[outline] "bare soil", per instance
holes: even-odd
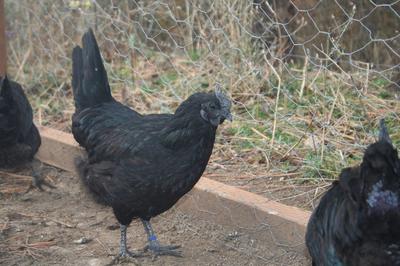
[[[12,177],[0,172],[0,265],[108,265],[113,261],[114,257],[119,251],[119,232],[118,225],[110,208],[98,205],[88,196],[76,177],[66,172],[44,165],[42,169],[42,175],[55,185],[56,189],[47,189],[43,192],[36,190],[24,191],[29,187],[30,179],[21,177]],[[189,213],[183,213],[177,207],[152,220],[153,226],[162,244],[178,244],[182,246],[183,257],[179,258],[163,256],[155,258],[149,253],[144,253],[144,257],[136,258],[132,260],[117,262],[126,265],[310,265],[306,257],[276,243],[263,243],[253,239],[241,228],[226,227],[216,224],[211,221],[198,220]],[[131,250],[142,250],[146,243],[145,233],[140,222],[133,222],[128,230],[128,244]],[[21,169],[16,175],[28,175],[30,171]]]

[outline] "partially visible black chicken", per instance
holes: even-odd
[[[231,102],[223,93],[195,93],[182,103],[173,114],[158,114],[142,115],[118,102],[112,97],[106,73],[95,37],[91,29],[82,38],[83,48],[76,46],[72,53],[73,65],[72,83],[76,110],[73,116],[72,131],[75,138],[87,151],[89,159],[79,161],[77,167],[84,183],[100,202],[112,207],[121,229],[120,256],[134,256],[126,248],[126,229],[133,219],[140,218],[148,236],[148,249],[158,255],[179,255],[178,246],[164,246],[160,245],[150,224],[150,219],[164,212],[170,208],[196,184],[206,167],[213,149],[217,127],[227,119],[231,120],[230,108]]]
[[[6,75],[1,81],[0,102],[0,168],[7,168],[5,169],[17,168],[29,164],[38,150],[41,143],[41,139],[38,130],[33,122],[32,108],[21,86],[17,83],[9,80]],[[42,185],[46,185],[52,188],[54,187],[39,177],[36,167],[31,166],[33,180],[32,185],[42,190]]]
[[[311,216],[306,233],[306,243],[313,261],[313,265],[336,266],[346,265],[357,266],[381,266],[400,265],[400,166],[397,150],[393,147],[383,120],[380,123],[380,134],[378,142],[371,145],[366,149],[361,166],[343,169],[339,181],[334,182],[332,186],[322,198],[320,203]]]

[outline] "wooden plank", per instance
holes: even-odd
[[[7,46],[5,30],[5,21],[4,0],[0,0],[0,76],[4,76],[6,73],[7,58],[6,53],[6,46]]]
[[[64,132],[46,127],[38,127],[41,135],[42,141],[41,147],[35,157],[45,163],[70,172],[75,172],[74,159],[79,156],[84,156],[85,152],[79,146],[75,141],[72,135]]]
[[[202,178],[201,182],[197,183],[197,188],[206,192],[214,194],[220,197],[228,200],[235,201],[244,205],[250,206],[255,206],[262,211],[271,215],[279,216],[284,219],[293,222],[297,223],[301,226],[306,227],[309,216],[309,213],[301,210],[295,207],[289,206],[270,200],[269,199],[247,191],[240,189],[206,178]]]
[[[219,182],[203,177],[191,192],[178,202],[177,207],[179,209],[201,219],[212,221],[218,224],[232,226],[244,230],[253,237],[262,241],[270,241],[286,247],[291,247],[298,252],[304,253],[304,236],[306,226],[310,213],[291,206],[286,205],[270,200],[266,198]],[[40,149],[36,156],[39,160],[67,171],[75,173],[74,158],[78,156],[84,156],[84,152],[73,139],[72,135],[53,129],[41,127],[40,131],[42,138],[42,144]]]

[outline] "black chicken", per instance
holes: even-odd
[[[107,76],[95,37],[91,29],[82,38],[83,48],[76,46],[72,53],[73,65],[72,83],[76,110],[72,119],[72,132],[78,143],[85,148],[88,154],[88,159],[78,161],[77,168],[84,183],[99,202],[111,206],[120,225],[121,235],[120,256],[134,256],[126,248],[126,229],[133,219],[140,218],[148,236],[148,244],[146,248],[157,255],[179,255],[178,246],[161,246],[154,233],[150,223],[151,218],[164,212],[170,208],[196,184],[206,167],[212,151],[217,127],[226,119],[231,120],[230,108],[231,104],[230,100],[220,92],[212,93],[196,93],[192,95],[178,107],[174,114],[158,114],[142,115],[116,101],[111,94]]]
[[[32,161],[33,157],[38,150],[41,143],[41,139],[38,130],[33,122],[32,108],[22,88],[18,83],[8,80],[7,76],[2,79],[0,95],[0,168],[17,168],[23,166]],[[42,185],[46,185],[52,188],[54,187],[40,178],[36,169],[31,164],[33,181],[32,185],[37,187],[42,190]]]
[[[341,174],[339,181],[334,182],[332,186],[322,198],[319,205],[312,214],[308,226],[306,236],[306,243],[313,261],[313,265],[336,266],[346,265],[357,266],[381,266],[400,265],[400,201],[399,197],[400,187],[400,162],[397,151],[392,144],[383,120],[380,123],[380,133],[378,142],[371,145],[366,149],[361,165],[357,167],[344,169]]]

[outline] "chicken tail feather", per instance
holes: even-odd
[[[76,109],[79,110],[96,105],[101,103],[108,102],[113,100],[109,86],[107,74],[103,64],[99,48],[92,29],[89,29],[84,35],[82,39],[83,48],[77,46],[73,49],[72,58],[73,63],[72,70],[72,84]]]

